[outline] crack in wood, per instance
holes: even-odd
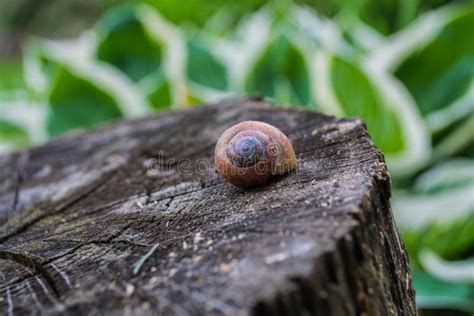
[[[117,232],[108,237],[104,239],[91,240],[83,242],[79,245],[75,246],[64,253],[58,256],[55,256],[45,260],[43,264],[48,264],[57,260],[65,256],[72,254],[76,252],[81,248],[91,244],[100,245],[112,245],[112,246],[116,245],[111,242],[116,238],[120,237],[123,233],[125,231],[132,226],[133,226],[133,223],[128,223]]]
[[[109,172],[104,175],[86,190],[74,198],[70,201],[62,205],[57,206],[55,210],[51,212],[47,212],[40,215],[24,224],[12,232],[0,237],[0,244],[3,244],[7,241],[12,237],[25,231],[30,227],[34,225],[40,221],[50,216],[57,215],[66,210],[75,204],[81,201],[99,189],[103,185],[112,178],[116,171],[118,170],[114,169],[113,171]]]
[[[24,177],[23,174],[24,167],[28,158],[30,152],[26,151],[22,153],[21,152],[17,165],[17,177],[15,187],[14,197],[12,205],[12,212],[16,211],[19,200],[19,196]]]
[[[10,260],[27,267],[33,269],[37,274],[41,275],[53,292],[57,299],[60,299],[60,293],[54,279],[51,275],[47,270],[44,264],[41,263],[40,260],[32,256],[20,253],[10,251],[0,250],[0,259]]]
[[[45,278],[45,279],[49,285],[53,284],[51,287],[54,292],[58,294],[57,296],[59,299],[59,292],[54,284],[54,280],[45,267],[55,261],[70,254],[77,252],[81,248],[91,244],[100,245],[107,245],[116,246],[116,244],[111,242],[116,238],[120,237],[123,233],[125,231],[133,225],[133,223],[129,223],[120,229],[119,231],[105,239],[100,239],[83,242],[67,251],[61,255],[42,260],[38,259],[19,253],[10,251],[0,250],[0,259],[5,259],[14,261],[34,270],[35,274],[39,274],[44,277],[46,274],[50,276]],[[135,246],[146,247],[151,247],[151,245],[145,244],[136,244],[127,240],[119,240],[118,242],[129,243]],[[25,280],[21,279],[9,284],[9,286],[22,282]],[[29,260],[33,260],[31,264]],[[27,264],[22,263],[27,261]]]

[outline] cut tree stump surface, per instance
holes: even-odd
[[[0,314],[14,315],[31,313],[56,314],[84,314],[197,315],[205,314],[256,315],[415,315],[416,311],[407,257],[390,209],[390,182],[383,156],[373,144],[363,123],[357,119],[340,119],[301,109],[274,107],[255,98],[231,100],[181,111],[166,112],[143,119],[124,121],[84,132],[71,133],[38,147],[1,157],[0,200]],[[298,158],[298,171],[278,178],[263,187],[244,190],[228,184],[213,170],[213,150],[219,135],[229,127],[244,120],[260,120],[280,128],[291,140]]]

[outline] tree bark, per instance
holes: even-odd
[[[0,204],[0,315],[40,313],[45,314],[182,315],[415,315],[416,311],[407,255],[390,210],[390,182],[383,156],[372,142],[363,123],[357,119],[340,119],[305,110],[275,107],[255,98],[231,100],[181,111],[164,112],[145,119],[123,121],[84,132],[76,132],[57,138],[42,146],[1,157]],[[230,126],[243,120],[260,120],[278,127],[290,138],[298,158],[298,171],[276,178],[267,185],[252,189],[240,189],[223,181],[213,168],[213,150],[219,135]]]

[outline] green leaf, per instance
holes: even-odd
[[[474,247],[474,207],[472,206],[466,210],[465,214],[459,214],[458,206],[454,204],[450,207],[446,207],[439,210],[434,210],[430,213],[425,209],[413,207],[405,209],[406,213],[400,214],[398,207],[395,214],[412,263],[414,266],[419,266],[418,255],[423,249],[428,249],[449,260],[458,260],[463,258],[463,256],[470,252],[472,256]],[[420,223],[420,212],[425,212],[425,223]],[[417,222],[412,224],[408,223],[410,215]],[[439,219],[440,211],[444,212],[444,216]],[[450,219],[450,213],[457,213]],[[470,191],[472,194],[472,186]]]
[[[422,174],[415,180],[414,187],[415,192],[420,193],[426,193],[433,194],[448,190],[462,187],[467,185],[474,184],[474,161],[470,159],[455,159],[438,164]]]
[[[474,312],[474,285],[467,283],[453,283],[440,280],[425,272],[419,271],[415,271],[413,274],[413,283],[416,290],[416,299],[418,308],[451,308],[464,310],[470,312]]]
[[[249,74],[245,82],[245,90],[250,93],[255,93],[276,99],[280,102],[285,103],[305,105],[309,105],[311,101],[311,96],[309,88],[309,81],[308,66],[301,50],[284,34],[278,34],[269,44],[264,50],[251,69]]]
[[[350,54],[355,53],[354,49],[346,40],[342,31],[334,19],[330,19],[322,16],[315,11],[305,6],[295,6],[290,10],[291,16],[290,24],[296,26],[296,31],[291,35],[301,41],[304,46],[304,50],[312,54],[316,51],[323,49],[333,52],[336,52],[341,55]],[[364,40],[364,45],[372,46],[373,39],[365,37]],[[355,20],[354,16],[351,20]]]
[[[107,92],[95,85],[90,81],[74,73],[69,69],[62,65],[57,71],[49,96],[49,104],[48,131],[50,135],[55,135],[72,129],[90,127],[94,126],[105,121],[121,117],[122,113],[114,98]]]
[[[472,144],[466,148],[463,153],[462,152],[463,157],[467,157],[473,159],[474,161],[474,144]]]
[[[187,105],[187,83],[185,78],[186,54],[186,47],[183,37],[182,32],[173,25],[169,24],[162,16],[151,7],[145,4],[137,4],[118,7],[107,14],[102,22],[98,24],[99,44],[97,55],[99,59],[112,64],[126,74],[136,83],[138,88],[144,88],[143,95],[153,102],[155,106],[166,104]],[[168,87],[161,86],[161,81],[150,85],[150,81],[157,78],[166,78]],[[160,96],[156,93],[164,93],[165,95]],[[171,98],[171,102],[166,101],[167,98]]]
[[[349,116],[360,116],[366,121],[369,131],[375,142],[385,153],[389,154],[399,152],[406,146],[404,138],[401,131],[402,127],[400,120],[395,110],[384,104],[386,102],[361,69],[355,65],[346,61],[341,58],[335,57],[332,62],[331,75],[331,79],[335,94],[339,102],[343,108],[344,113]]]
[[[44,96],[48,89],[54,73],[56,64],[47,55],[44,45],[38,41],[31,41],[25,46],[24,59],[24,77],[28,87],[30,90],[35,92],[41,96]]]
[[[474,67],[473,69],[474,45],[469,31],[474,25],[474,6],[470,4],[449,5],[436,10],[429,11],[418,18],[414,23],[391,37],[373,51],[367,59],[373,67],[392,72],[402,80],[417,102],[429,130],[433,135],[433,140],[435,144],[439,139],[468,115],[474,111]]]
[[[220,90],[224,90],[228,88],[227,70],[225,66],[211,51],[212,43],[205,42],[196,37],[195,37],[187,43],[188,52],[187,75],[191,81],[212,88]]]
[[[438,160],[449,156],[457,153],[469,147],[469,145],[474,143],[474,113],[472,113],[456,128],[445,136],[440,142],[435,145],[433,152],[433,159]]]
[[[449,261],[445,260],[433,252],[429,250],[423,250],[420,254],[420,261],[424,269],[433,275],[442,280],[450,282],[468,282],[474,285],[474,257],[456,261]]]
[[[421,251],[430,250],[446,259],[461,259],[465,256],[474,255],[474,194],[474,161],[467,159],[458,159],[439,164],[422,174],[416,179],[413,187],[415,193],[411,193],[394,191],[392,203],[393,210],[410,256],[412,265],[419,266],[419,256]]]
[[[11,150],[25,147],[30,145],[39,143],[45,141],[46,135],[44,125],[46,114],[46,109],[45,105],[29,99],[27,94],[15,90],[16,93],[0,95],[0,152],[6,152]]]
[[[393,1],[368,0],[362,1],[363,5],[359,9],[356,15],[360,16],[363,21],[375,28],[380,32],[385,34],[389,34],[403,27],[414,19],[419,8],[419,4],[420,0],[400,1],[401,2]]]
[[[169,107],[173,104],[173,100],[172,89],[170,82],[165,78],[161,76],[154,76],[145,82],[147,83],[142,85],[142,89],[146,94],[150,104],[155,109],[161,109]]]
[[[164,44],[157,41],[155,37],[151,36],[148,32],[146,26],[142,20],[137,6],[121,6],[110,11],[99,22],[97,27],[99,38],[97,52],[97,58],[112,64],[127,74],[132,80],[137,81],[142,79],[151,73],[160,71],[162,66]]]
[[[433,135],[434,142],[438,142],[443,137],[450,133],[453,128],[457,128],[464,123],[466,116],[472,115],[474,108],[474,77],[473,75],[472,83],[467,92],[451,104],[442,109],[429,114],[425,119],[428,127]]]
[[[11,144],[12,147],[19,148],[27,146],[30,142],[29,134],[28,134],[27,130],[22,127],[18,125],[8,121],[0,118],[0,143]]]
[[[171,106],[173,102],[172,103],[171,87],[168,81],[161,81],[163,82],[158,82],[158,83],[153,91],[147,96],[149,101],[153,108],[157,109],[160,108],[165,108]]]
[[[345,40],[361,53],[364,54],[373,50],[384,43],[385,39],[382,34],[378,33],[377,31],[366,24],[362,21],[354,17],[350,21],[345,21],[348,25],[344,27],[344,31],[343,35]]]
[[[15,89],[20,89],[24,87],[25,83],[22,76],[22,64],[21,60],[15,58],[11,58],[7,59],[3,58],[0,62],[0,90]]]
[[[398,68],[394,74],[404,83],[415,98],[420,107],[421,113],[425,116],[434,111],[440,110],[449,105],[466,93],[470,87],[474,76],[474,41],[470,30],[474,29],[474,5],[461,7],[455,11],[449,21],[427,45],[413,52]]]
[[[367,125],[369,133],[378,147],[385,153],[392,175],[400,177],[410,175],[426,163],[431,150],[426,129],[411,98],[395,80],[386,74],[337,55],[321,52],[316,55],[315,70],[315,89],[319,104],[324,111],[338,116],[360,116]]]
[[[38,73],[39,83],[45,78],[47,82],[39,85],[48,104],[47,132],[52,136],[72,129],[94,126],[102,122],[123,116],[136,116],[146,114],[148,106],[138,87],[134,86],[128,77],[111,65],[91,59],[89,43],[80,38],[76,41],[64,42],[40,42],[37,48],[41,53],[32,55],[30,59],[32,65],[41,65],[42,60],[46,61],[49,69],[48,74],[36,67],[32,67],[32,74]]]

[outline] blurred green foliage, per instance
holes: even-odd
[[[98,88],[86,78],[81,78],[65,67],[59,67],[56,71],[49,93],[48,104],[49,102],[49,111],[48,124],[47,128],[49,135],[53,136],[75,128],[83,128],[95,126],[99,123],[113,118],[117,118],[122,116],[121,112],[114,99],[106,92]]]
[[[474,17],[474,10],[458,10],[452,22],[447,25],[436,35],[436,39],[405,60],[398,68],[395,74],[405,84],[416,100],[421,113],[425,116],[434,111],[442,109],[445,105],[453,102],[467,92],[472,85],[472,79],[474,60],[474,43],[473,36],[468,30],[472,28]],[[447,49],[453,49],[451,53],[446,53]],[[462,33],[458,30],[466,30]]]
[[[91,30],[72,40],[31,39],[24,47],[23,62],[13,59],[0,61],[0,150],[5,151],[39,143],[50,137],[73,129],[90,127],[121,117],[143,116],[153,111],[215,101],[233,94],[261,94],[282,104],[302,106],[340,116],[359,116],[363,118],[374,141],[384,152],[392,176],[394,189],[393,208],[410,255],[419,306],[423,308],[446,308],[474,311],[474,134],[474,4],[461,1],[454,4],[444,0],[384,1],[366,0],[349,1],[333,0],[306,2],[245,0],[236,2],[190,0],[179,4],[171,0],[128,1],[106,12]],[[109,7],[118,1],[105,1],[102,7]],[[20,20],[28,30],[27,19]]]
[[[24,83],[22,75],[22,62],[16,59],[10,58],[11,59],[1,60],[0,58],[0,67],[2,79],[0,81],[0,90],[6,90],[20,88],[24,86]]]
[[[343,108],[345,116],[362,116],[367,122],[369,131],[376,143],[383,149],[385,154],[397,153],[405,148],[405,141],[401,130],[400,117],[397,116],[396,109],[386,106],[382,106],[386,101],[381,95],[357,64],[349,62],[339,57],[332,59],[331,68],[331,83],[334,88],[335,96]]]
[[[105,15],[97,26],[98,33],[100,36],[97,47],[97,58],[115,66],[125,73],[134,81],[139,81],[149,74],[150,69],[157,72],[161,72],[162,56],[162,43],[157,42],[150,36],[133,9],[127,6],[112,11]]]
[[[254,64],[245,82],[245,90],[250,93],[255,93],[262,94],[288,104],[295,104],[308,105],[312,103],[310,92],[310,87],[308,67],[302,52],[293,44],[285,34],[278,34],[268,45],[263,51]]]

